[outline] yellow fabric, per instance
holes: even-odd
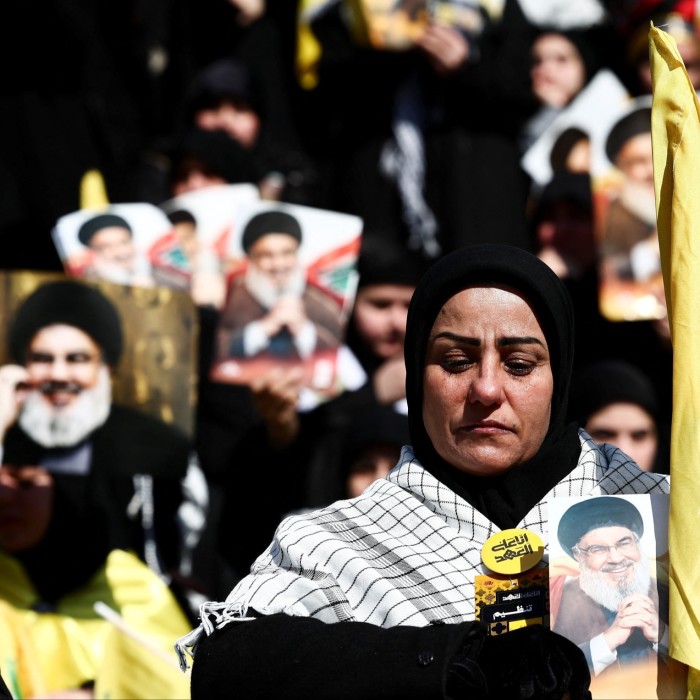
[[[313,89],[318,83],[317,67],[321,57],[321,46],[310,27],[308,16],[311,11],[324,4],[328,0],[300,0],[297,13],[297,33],[296,66],[297,79],[303,89]]]
[[[90,209],[102,207],[106,207],[109,202],[103,177],[100,171],[92,169],[86,172],[82,178],[80,188],[80,209]]]
[[[36,649],[28,626],[22,613],[4,601],[0,599],[0,670],[4,681],[14,698],[30,697],[40,697],[45,694],[46,689],[35,663],[38,653]]]
[[[331,4],[331,0],[299,0],[297,14],[296,61],[296,76],[301,87],[308,90],[315,88],[319,82],[318,67],[322,53],[321,45],[311,29],[309,18],[314,11],[323,6]],[[345,5],[345,16],[349,18],[348,27],[355,41],[361,45],[370,46],[369,33],[369,28],[367,24],[365,4],[376,5],[382,8],[390,8],[391,2],[377,2],[369,3],[365,0],[341,0]],[[496,22],[500,20],[503,12],[504,0],[481,0],[480,5],[485,12],[490,21]],[[443,10],[449,12],[449,4],[445,3]]]
[[[96,697],[104,698],[181,700],[189,697],[189,679],[177,669],[177,659],[173,647],[175,640],[190,630],[190,625],[168,587],[134,555],[116,549],[108,557],[105,565],[84,587],[62,599],[54,612],[40,613],[31,609],[37,601],[37,596],[22,567],[11,557],[0,552],[0,599],[11,605],[17,614],[4,619],[21,619],[21,629],[38,653],[31,655],[35,677],[39,677],[46,691],[74,688],[89,680],[96,680]],[[148,646],[126,635],[96,613],[92,605],[100,600],[119,613],[125,625],[148,642]],[[163,663],[149,647],[156,649],[173,664]],[[26,696],[31,692],[22,686],[21,693]],[[27,658],[18,654],[15,664]]]
[[[190,674],[183,673],[180,669],[174,654],[158,654],[114,628],[109,634],[104,652],[104,662],[97,677],[95,687],[95,698],[102,700],[110,700],[116,698],[188,700],[190,696]],[[171,639],[170,649],[172,652],[173,644]]]
[[[688,697],[700,698],[700,598],[700,560],[695,543],[695,535],[700,529],[700,431],[697,426],[700,409],[700,366],[697,355],[700,344],[700,104],[673,38],[653,25],[649,35],[653,91],[652,114],[652,137],[657,217],[662,268],[673,346],[673,408],[671,450],[671,484],[669,523],[670,580],[670,651],[673,658],[695,669],[689,672]]]

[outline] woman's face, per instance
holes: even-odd
[[[542,104],[558,108],[566,106],[584,87],[586,79],[586,71],[584,63],[578,50],[572,42],[564,36],[556,34],[545,34],[538,38],[533,45],[531,55],[532,64],[531,69],[532,88],[535,95]]]
[[[427,432],[437,453],[457,469],[475,475],[497,475],[533,457],[540,448],[549,427],[553,389],[553,380],[548,346],[541,328],[530,306],[516,293],[495,287],[475,287],[463,290],[448,300],[437,316],[428,340],[423,380],[423,418]]]
[[[358,290],[355,302],[353,316],[358,333],[375,356],[383,360],[393,357],[403,352],[408,309],[414,289],[412,286],[391,284],[373,284],[362,287]]]
[[[652,471],[658,446],[658,435],[655,421],[649,413],[636,403],[619,402],[605,406],[590,416],[586,422],[585,429],[597,443],[607,442],[613,444],[634,459],[643,471]]]

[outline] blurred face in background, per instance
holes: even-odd
[[[225,178],[211,171],[209,167],[202,163],[194,163],[194,162],[182,167],[175,178],[171,188],[173,196],[178,196],[190,192],[214,186],[218,186],[228,184]]]
[[[571,172],[578,173],[586,173],[590,172],[591,166],[591,147],[589,138],[582,138],[572,147],[566,161],[566,169]]]
[[[246,101],[225,99],[220,101],[217,105],[198,110],[195,116],[195,123],[199,128],[210,131],[224,131],[233,139],[247,149],[251,149],[256,145],[260,129],[260,117]]]
[[[93,388],[97,384],[100,369],[103,365],[101,352],[99,347],[90,336],[78,328],[63,324],[54,324],[42,328],[33,338],[29,346],[26,359],[26,365],[31,385],[39,391],[46,402],[56,409],[68,406],[75,402],[82,391]]]
[[[260,277],[266,280],[271,287],[277,290],[284,290],[292,281],[299,268],[298,256],[299,242],[292,236],[285,233],[270,232],[264,235],[253,243],[247,253],[251,265]]]
[[[414,290],[414,286],[391,284],[370,284],[358,289],[353,312],[354,323],[358,332],[375,356],[382,359],[387,359],[403,352],[408,308]]]
[[[543,35],[536,39],[531,50],[531,78],[533,91],[538,100],[545,105],[558,108],[566,106],[580,91],[584,87],[586,79],[586,69],[582,58],[576,46],[563,35],[553,33]]]
[[[631,137],[623,144],[615,158],[615,164],[629,182],[640,186],[651,195],[654,195],[653,163],[651,132],[644,132]]]
[[[136,259],[136,252],[131,231],[120,226],[111,226],[100,230],[91,237],[89,247],[95,254],[96,264],[103,264],[110,267],[121,268],[127,272],[133,269]]]
[[[654,462],[658,447],[658,431],[653,417],[639,405],[631,403],[613,403],[600,409],[588,418],[585,425],[585,429],[597,443],[610,443],[616,446],[628,455],[645,471],[652,471]]]
[[[347,494],[350,498],[361,495],[368,486],[376,480],[385,477],[397,463],[401,450],[400,446],[389,444],[374,444],[363,450],[351,463],[347,480]]]
[[[46,447],[69,446],[75,445],[106,420],[111,404],[111,383],[110,370],[103,360],[101,349],[88,334],[73,326],[62,324],[53,324],[43,328],[33,337],[26,354],[25,364],[28,372],[28,381],[32,389],[26,394],[19,419],[20,425],[35,441]]]

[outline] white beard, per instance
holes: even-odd
[[[27,396],[18,421],[21,428],[36,442],[46,448],[69,447],[77,444],[105,422],[109,414],[111,405],[111,379],[107,366],[102,366],[99,371],[98,381],[93,388],[82,390],[70,405],[59,408],[50,406],[39,391],[31,391]]]
[[[245,286],[250,293],[261,305],[267,309],[271,308],[280,298],[289,296],[301,298],[306,286],[306,276],[304,269],[298,268],[293,272],[289,282],[283,287],[277,287],[272,284],[267,274],[260,272],[254,265],[249,265],[245,274]]]
[[[649,189],[646,185],[627,181],[623,187],[620,194],[620,200],[627,210],[634,214],[638,218],[649,226],[656,227],[656,213],[654,191]]]
[[[134,274],[132,270],[120,264],[103,260],[95,259],[93,263],[93,267],[99,278],[110,281],[115,283],[126,284],[131,280]]]
[[[590,569],[582,562],[580,566],[579,583],[581,590],[596,602],[611,611],[615,613],[623,599],[633,593],[649,594],[650,580],[650,574],[644,562],[640,561],[633,564],[633,575],[631,579],[623,580],[617,586],[603,579],[601,573]]]
[[[151,271],[148,262],[140,259],[136,258],[131,266],[127,267],[119,263],[103,260],[95,259],[92,264],[93,272],[97,278],[112,282],[119,284],[133,284],[139,286],[151,286],[152,282]]]

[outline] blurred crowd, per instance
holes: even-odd
[[[109,202],[160,204],[175,196],[214,185],[253,183],[263,199],[351,214],[363,220],[357,288],[343,343],[360,368],[358,380],[312,410],[301,410],[299,377],[280,368],[248,386],[219,383],[209,376],[221,311],[215,304],[197,303],[197,383],[192,436],[139,425],[122,415],[113,440],[99,447],[90,430],[46,450],[11,438],[17,416],[0,400],[0,431],[5,438],[0,481],[0,564],[18,575],[12,586],[0,584],[0,641],[18,610],[86,617],[68,603],[100,577],[126,620],[129,600],[114,593],[127,564],[113,556],[130,551],[138,577],[153,573],[165,586],[151,610],[154,637],[168,641],[189,630],[204,600],[222,600],[269,543],[280,517],[354,495],[395,465],[402,445],[408,443],[403,345],[407,307],[418,278],[431,262],[456,248],[487,241],[512,244],[538,254],[568,285],[576,308],[575,384],[569,414],[597,440],[618,444],[646,470],[668,473],[673,358],[664,314],[638,320],[612,320],[600,304],[600,288],[611,260],[598,232],[591,135],[579,127],[563,130],[548,152],[546,178],[534,177],[523,159],[598,75],[611,73],[635,105],[651,95],[647,35],[651,21],[673,34],[692,80],[700,87],[700,21],[693,2],[662,0],[492,0],[452,2],[476,18],[468,27],[432,20],[407,48],[383,49],[358,36],[353,20],[361,3],[345,0],[128,0],[116,4],[55,0],[40,7],[15,2],[6,26],[24,40],[3,44],[5,75],[0,93],[0,225],[2,270],[63,273],[64,267],[50,233],[59,218],[82,208],[86,173],[96,173]],[[78,661],[33,670],[15,635],[13,653],[0,655],[0,674],[21,697],[78,688],[92,698],[97,680],[87,650]],[[24,382],[50,352],[34,346],[44,324],[77,326],[86,348],[76,362],[90,363],[93,351],[111,366],[100,326],[44,310],[32,312],[37,327],[7,326],[4,336],[21,333],[11,375],[0,368],[0,382]],[[606,144],[610,162],[648,189],[633,189],[629,200],[641,201],[649,190],[651,138],[648,110]],[[654,267],[642,253],[655,244],[654,225],[642,211],[624,211],[623,236],[633,276]],[[39,521],[35,535],[15,539],[9,511],[22,497],[24,524]],[[42,508],[31,492],[50,488],[53,508]],[[101,470],[110,475],[99,483],[66,478]],[[92,463],[74,450],[89,436]],[[27,667],[6,668],[20,658]],[[166,684],[156,692],[178,693]],[[159,557],[148,547],[158,540]]]

